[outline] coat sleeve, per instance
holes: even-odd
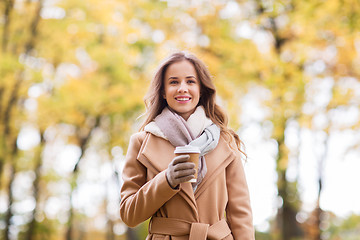
[[[179,190],[172,189],[168,183],[166,177],[166,170],[159,173],[153,178],[147,182],[147,168],[139,162],[137,158],[144,137],[144,133],[138,133],[131,137],[127,153],[125,159],[125,165],[122,174],[123,184],[121,190],[120,215],[123,222],[130,227],[134,227],[151,217],[161,206],[176,194]]]
[[[227,220],[235,240],[254,240],[255,236],[252,218],[252,210],[251,210],[249,193],[242,162],[240,155],[237,155],[227,168],[226,171],[226,181],[228,192],[228,203],[226,211]]]

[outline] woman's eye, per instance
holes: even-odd
[[[194,80],[188,80],[188,83],[191,84],[195,84],[197,82]]]
[[[177,81],[173,80],[175,81],[171,81],[170,84],[172,85],[177,84]]]

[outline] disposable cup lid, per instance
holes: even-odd
[[[174,150],[175,155],[177,153],[200,153],[200,149],[197,147],[189,145],[185,145],[187,146],[182,146],[176,147],[175,152]]]

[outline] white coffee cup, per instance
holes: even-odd
[[[200,149],[197,147],[189,145],[185,145],[185,146],[177,146],[174,152],[176,156],[183,155],[189,155],[190,157],[188,161],[191,162],[193,162],[195,165],[195,178],[194,178],[188,181],[194,183],[197,181],[198,167],[199,163],[199,159]]]

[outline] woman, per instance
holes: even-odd
[[[128,226],[133,227],[150,218],[148,239],[189,239],[194,240],[217,239],[234,239],[243,240],[254,239],[254,233],[248,189],[242,163],[241,141],[235,132],[227,128],[228,119],[226,115],[215,102],[215,89],[206,66],[196,56],[183,52],[179,52],[172,55],[161,64],[151,84],[148,94],[145,98],[146,111],[146,119],[143,124],[140,131],[131,137],[122,176],[124,181],[121,192],[120,214],[122,219]],[[198,175],[195,184],[188,181],[194,178],[195,171],[193,163],[187,162],[189,155],[174,156],[174,150],[176,146],[193,145],[198,147],[201,151],[199,160]]]

